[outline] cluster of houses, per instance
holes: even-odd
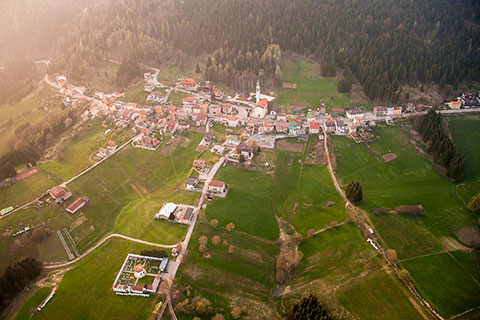
[[[474,93],[469,92],[465,92],[458,96],[456,101],[452,101],[445,104],[451,109],[461,109],[462,107],[466,109],[475,108],[480,108],[480,92],[478,92],[476,96]]]
[[[48,192],[52,199],[58,204],[59,204],[63,203],[72,197],[72,193],[63,187],[59,186],[53,186]],[[76,213],[79,210],[88,204],[88,199],[85,199],[81,197],[77,197],[74,201],[67,206],[65,208],[66,211],[72,214]]]
[[[151,294],[156,294],[161,281],[161,273],[165,272],[168,264],[168,258],[162,258],[146,256],[134,254],[128,254],[112,286],[113,291],[118,295],[143,296],[147,297]],[[142,280],[147,276],[153,278],[152,282]]]

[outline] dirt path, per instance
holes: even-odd
[[[171,245],[167,245],[150,242],[134,238],[120,234],[109,234],[100,241],[94,246],[90,248],[82,254],[76,258],[70,261],[61,263],[53,263],[44,265],[44,269],[54,269],[68,266],[73,264],[81,260],[100,246],[108,240],[115,237],[130,241],[147,245],[156,247],[165,248],[172,248],[176,247],[176,244]]]

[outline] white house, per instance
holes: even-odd
[[[225,184],[223,181],[219,181],[213,180],[208,184],[208,191],[213,192],[219,192],[217,193],[225,192]]]

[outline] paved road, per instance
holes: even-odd
[[[139,135],[137,135],[126,142],[119,147],[108,157],[106,157],[92,165],[75,176],[69,180],[61,184],[62,187],[67,187],[65,186],[83,175],[87,173],[111,157],[125,147],[135,139],[139,137]]]
[[[85,257],[96,249],[108,240],[112,238],[119,238],[130,241],[151,246],[162,248],[173,248],[177,245],[167,245],[150,242],[139,239],[134,238],[120,234],[113,233],[115,234],[110,234],[105,237],[94,246],[90,248],[82,254],[76,258],[70,261],[61,263],[53,263],[49,264],[45,263],[44,266],[45,269],[52,269],[69,266],[79,261]]]
[[[160,87],[167,87],[160,83],[157,78],[160,71],[160,69],[152,67],[147,67],[147,69],[153,70],[155,72],[153,76],[153,84]]]

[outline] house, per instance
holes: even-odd
[[[374,116],[378,117],[382,116],[386,116],[387,112],[387,108],[382,106],[376,106],[378,107],[374,107],[373,114]]]
[[[178,221],[182,223],[186,223],[186,224],[190,223],[193,218],[194,214],[194,209],[191,207],[187,207],[189,208],[184,208],[178,218]]]
[[[233,111],[233,107],[231,103],[223,103],[222,106],[222,113],[227,114],[231,114]]]
[[[267,99],[263,98],[264,99],[260,99],[258,103],[256,105],[253,111],[252,117],[260,118],[264,118],[267,113],[268,109],[268,103]]]
[[[452,102],[448,102],[447,105],[448,105],[450,109],[460,109],[462,106],[462,102],[460,101],[450,101]]]
[[[117,145],[114,141],[110,140],[107,142],[107,146],[111,148],[116,149],[117,147]]]
[[[401,115],[402,111],[402,107],[388,107],[387,110],[386,115],[389,116],[396,116]]]
[[[271,108],[270,115],[276,116],[279,112],[279,106],[277,105],[275,105]]]
[[[206,125],[207,119],[207,115],[205,113],[201,113],[197,115],[196,120],[196,126]]]
[[[81,198],[77,198],[75,201],[66,208],[66,211],[72,214],[76,213],[79,210],[86,205],[86,201]]]
[[[240,139],[239,137],[234,135],[231,135],[227,137],[226,143],[229,145],[234,146],[238,146],[240,143]]]
[[[170,120],[169,122],[168,120],[167,127],[167,132],[171,133],[172,134],[176,131],[178,127],[178,123],[174,121]]]
[[[347,127],[344,121],[342,120],[336,120],[335,123],[335,133],[338,134],[344,134],[346,130],[346,126]]]
[[[296,135],[298,134],[297,127],[297,122],[295,121],[289,121],[288,126],[288,131],[289,135]]]
[[[198,89],[198,85],[196,83],[194,79],[189,78],[185,78],[181,80],[180,79],[179,86],[182,87],[187,90],[191,91],[195,91]]]
[[[208,109],[208,113],[211,115],[214,115],[221,114],[221,110],[222,110],[220,105],[215,104],[211,104]]]
[[[209,182],[208,187],[208,191],[212,192],[221,193],[225,192],[225,184],[223,181],[219,181],[213,180]]]
[[[228,126],[231,127],[237,127],[239,122],[239,118],[235,116],[230,116],[227,121]]]
[[[207,166],[205,161],[200,159],[195,159],[193,163],[193,168],[198,171],[202,171],[205,170],[206,166]]]
[[[280,133],[288,133],[289,126],[288,122],[282,121],[281,122],[277,122],[275,126],[277,132]]]
[[[273,132],[275,128],[275,124],[274,123],[270,121],[264,120],[263,123],[263,131],[264,133],[268,133]]]
[[[72,196],[72,193],[68,191],[62,187],[58,186],[54,186],[48,191],[51,197],[55,199],[56,202],[62,202],[68,199]]]
[[[358,117],[364,117],[365,113],[359,109],[357,108],[353,108],[355,109],[346,110],[345,112],[347,119],[354,119]]]
[[[412,103],[407,103],[405,110],[407,112],[415,112],[415,105]]]
[[[56,81],[59,85],[63,87],[64,86],[65,86],[67,82],[67,78],[63,75],[61,75],[56,77]]]
[[[185,97],[187,98],[182,98],[182,103],[185,107],[187,105],[192,106],[194,105],[196,101],[195,102],[195,98],[191,97]]]
[[[248,145],[244,143],[240,143],[236,148],[236,152],[237,152],[239,156],[243,156],[246,159],[251,160],[253,157],[255,149],[253,146]]]
[[[186,180],[185,185],[185,189],[190,191],[194,190],[197,185],[199,181],[198,178],[194,177],[188,177]]]
[[[245,93],[241,93],[238,98],[238,100],[243,101],[245,102],[249,100],[250,96],[249,94],[244,92]]]
[[[316,121],[313,121],[309,122],[309,133],[312,134],[319,134],[320,130],[320,123]]]

